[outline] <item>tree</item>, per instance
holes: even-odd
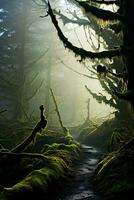
[[[78,6],[84,9],[86,15],[92,14],[93,17],[98,19],[97,20],[97,21],[102,20],[106,22],[112,22],[112,24],[108,26],[116,31],[114,32],[121,32],[123,36],[122,43],[123,44],[115,48],[109,49],[111,50],[97,51],[93,51],[95,52],[88,51],[83,48],[80,48],[72,44],[69,40],[64,34],[61,29],[55,15],[55,10],[53,11],[50,3],[48,1],[48,14],[51,18],[52,22],[56,29],[59,37],[60,39],[63,43],[65,47],[71,50],[75,53],[76,56],[80,56],[81,60],[88,59],[104,59],[108,58],[110,59],[116,57],[122,57],[123,61],[123,65],[122,69],[123,69],[121,73],[113,73],[113,72],[112,68],[111,71],[116,78],[118,78],[122,79],[125,87],[123,88],[121,92],[117,91],[118,90],[113,91],[113,94],[122,99],[127,100],[129,100],[133,105],[134,95],[134,81],[133,77],[134,75],[133,64],[134,60],[133,55],[133,50],[134,40],[133,33],[134,25],[132,20],[133,16],[134,6],[134,2],[131,0],[125,1],[127,0],[121,1],[117,0],[113,1],[105,1],[107,0],[100,1],[94,0],[86,1],[86,2],[74,0],[68,2],[74,3]],[[108,10],[105,10],[99,7],[101,4],[110,5],[116,4],[119,8],[116,12],[112,12]]]
[[[2,2],[1,16],[1,21],[2,25],[0,29],[0,43],[1,51],[0,55],[1,59],[0,67],[1,75],[0,74],[1,80],[0,89],[1,93],[0,97],[1,107],[8,107],[8,117],[21,120],[28,117],[26,110],[29,111],[29,103],[38,92],[44,81],[38,79],[39,75],[39,68],[34,69],[35,64],[37,66],[39,60],[44,57],[48,50],[46,47],[43,53],[39,50],[32,52],[31,47],[35,41],[39,43],[39,37],[34,35],[35,30],[31,28],[33,28],[36,20],[33,13],[29,11],[32,5],[32,1],[27,2],[23,0],[24,1],[14,1],[12,2],[8,0]],[[34,54],[40,54],[38,56]]]

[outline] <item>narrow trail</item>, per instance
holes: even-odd
[[[90,146],[82,145],[82,155],[80,160],[76,164],[75,170],[73,176],[69,182],[66,185],[63,191],[58,200],[107,200],[97,195],[94,189],[93,183],[94,175],[95,170],[98,162],[102,154],[102,152],[101,152],[95,148]]]

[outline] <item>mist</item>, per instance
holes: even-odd
[[[133,32],[134,26],[133,22],[134,4],[131,0],[126,1],[110,0],[92,0],[88,1],[78,0],[0,0],[0,200],[22,199],[57,200],[79,200],[88,199],[101,200],[128,199],[133,193],[134,188],[133,183],[134,179],[133,175],[134,129],[134,115],[133,111],[134,105],[134,72],[133,68],[134,60],[133,56],[134,46]]]
[[[93,72],[89,72],[94,64],[93,60],[84,61],[83,63],[79,63],[80,57],[74,57],[73,53],[65,49],[61,41],[58,39],[57,34],[51,22],[49,17],[43,17],[46,13],[46,9],[38,5],[31,1],[29,1],[25,6],[20,7],[15,16],[10,19],[12,24],[14,19],[19,31],[14,34],[12,33],[11,37],[22,40],[21,32],[24,34],[23,42],[23,60],[20,64],[25,65],[24,76],[25,76],[25,80],[23,92],[27,101],[23,107],[23,114],[22,118],[26,118],[25,114],[28,116],[38,116],[37,108],[42,104],[46,105],[49,104],[47,109],[52,123],[54,124],[58,124],[57,116],[54,110],[55,109],[51,98],[50,92],[48,92],[48,87],[52,88],[56,97],[61,115],[66,126],[82,124],[87,116],[87,101],[90,97],[90,118],[106,117],[115,110],[102,102],[99,104],[85,88],[85,85],[89,87],[92,92],[105,94],[109,99],[109,96],[100,85],[99,80],[95,74],[96,79],[85,77],[81,74],[88,74],[92,77]],[[81,43],[86,49],[91,49],[91,46],[86,41],[85,34],[85,30],[81,27],[75,24],[69,23],[64,26],[62,20],[60,20],[61,27],[72,42],[77,46],[81,46]],[[78,13],[79,18],[82,14],[80,11],[65,1],[60,1],[53,3],[54,8],[58,8],[65,11],[69,17],[69,11]],[[7,111],[6,116],[12,116],[11,108],[4,104],[2,108],[7,107]],[[94,45],[99,45],[97,40],[94,35]],[[7,19],[10,15],[7,10]],[[15,68],[19,67],[17,62]],[[5,11],[2,9],[1,13]],[[50,101],[49,103],[45,101]]]

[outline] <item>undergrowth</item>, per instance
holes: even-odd
[[[1,191],[0,200],[21,199],[28,198],[37,199],[38,195],[42,196],[43,194],[45,200],[45,195],[52,183],[56,182],[60,182],[59,180],[66,177],[69,171],[71,171],[72,163],[79,155],[80,149],[80,145],[73,140],[72,136],[68,133],[64,134],[55,132],[54,131],[46,130],[40,135],[38,135],[35,144],[31,144],[27,151],[28,152],[37,152],[45,156],[46,160],[35,159],[31,159],[25,158],[20,161],[13,166],[11,161],[11,165],[7,165],[4,168],[0,167],[0,176],[3,176],[3,178],[0,182],[1,186]],[[13,172],[10,174],[10,170]]]

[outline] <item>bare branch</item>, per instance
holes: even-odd
[[[0,80],[1,80],[5,83],[11,87],[11,86],[15,87],[19,86],[17,84],[13,83],[12,82],[8,80],[9,78],[8,76],[8,79],[7,79],[4,77],[0,76]],[[7,75],[6,74],[6,76],[7,76]]]
[[[32,95],[25,99],[28,101],[32,99],[37,93],[42,86],[44,81],[43,79],[40,84],[35,90]]]
[[[69,13],[76,19],[71,19],[64,15],[59,11],[58,11],[55,9],[53,9],[53,13],[59,16],[63,22],[64,25],[68,23],[77,24],[80,26],[85,26],[89,25],[89,20],[79,18],[77,15],[69,10],[68,9]],[[49,15],[47,14],[43,15],[45,16],[39,16],[42,18],[46,17]],[[44,0],[43,1],[45,4],[46,5],[48,6],[47,2]]]
[[[39,72],[37,72],[34,76],[27,84],[27,85],[31,85],[34,81],[39,75]]]
[[[41,0],[45,3],[43,4],[41,4],[36,1],[38,0],[32,0],[36,5],[40,7],[44,7],[44,4],[47,5],[47,1],[45,0]]]
[[[46,51],[44,52],[36,59],[25,66],[26,69],[30,68],[34,65],[41,59],[45,56],[49,49],[46,49],[48,50],[44,50]]]
[[[63,22],[64,25],[68,23],[77,24],[80,26],[85,26],[89,25],[89,21],[85,19],[82,19],[77,16],[74,17],[77,19],[74,20],[67,17],[60,12],[59,12],[54,9],[53,11],[54,13],[55,14],[59,16]]]
[[[63,65],[70,70],[78,74],[79,75],[86,77],[86,78],[98,80],[98,78],[92,76],[86,75],[88,74],[81,73],[77,71],[70,67],[66,64],[59,58],[58,58]]]
[[[84,48],[81,42],[75,29],[74,28],[74,32],[80,45],[82,47],[80,48]]]
[[[90,42],[90,44],[94,51],[95,49],[95,51],[98,50],[98,47],[95,46],[92,38],[90,28],[89,30],[88,34],[89,33],[87,37],[87,33],[85,31],[86,35],[87,41],[89,44],[88,36],[89,36]],[[98,36],[99,38],[99,33]],[[99,47],[99,44],[98,45]]]
[[[108,71],[108,73],[117,78],[122,78],[122,79],[126,78],[127,74],[125,73],[116,73],[109,71],[111,70],[106,70]]]

